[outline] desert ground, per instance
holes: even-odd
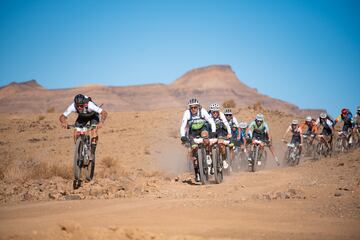
[[[183,109],[145,112],[110,112],[104,128],[100,130],[100,139],[98,147],[94,180],[76,190],[72,190],[72,163],[74,147],[72,131],[60,128],[58,121],[59,113],[0,113],[2,121],[0,128],[0,239],[338,239],[360,239],[360,150],[316,161],[304,158],[297,167],[276,167],[270,156],[269,168],[255,173],[241,172],[226,176],[222,184],[197,185],[193,180],[192,174],[187,171],[186,148],[180,144],[179,130]],[[277,153],[281,158],[285,148],[280,139],[288,124],[294,117],[280,112],[262,110],[269,123]],[[260,109],[250,108],[238,109],[235,115],[238,119],[250,121]],[[74,121],[74,115],[69,121]]]

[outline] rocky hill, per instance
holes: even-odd
[[[238,107],[242,107],[259,103],[266,108],[274,110],[280,110],[287,113],[298,114],[306,113],[294,105],[259,93],[256,89],[248,87],[239,80],[230,66],[226,65],[213,65],[192,70],[180,77],[169,85],[159,84],[140,85],[121,87],[112,86],[90,85],[74,88],[50,90],[42,87],[35,80],[19,83],[12,83],[6,86],[0,88],[0,112],[41,112],[52,111],[61,112],[70,104],[74,96],[78,93],[83,93],[93,97],[96,103],[101,104],[110,111],[140,111],[155,110],[173,108],[179,109],[185,107],[188,99],[192,97],[197,97],[205,107],[212,102],[222,103],[226,100],[233,99]],[[307,113],[318,113],[320,110],[306,110]]]

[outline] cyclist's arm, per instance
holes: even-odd
[[[202,108],[202,110],[201,108],[202,114],[207,122],[211,125],[211,129],[214,134],[216,131],[216,127],[215,123],[213,119],[206,110]]]
[[[227,130],[228,134],[231,134],[231,129],[229,124],[225,116],[221,111],[220,113],[220,117],[225,126]]]
[[[289,126],[285,132],[282,138],[285,139],[288,133],[291,129],[291,126]],[[299,127],[299,129],[300,129],[300,128]]]
[[[248,129],[247,134],[248,134],[250,139],[252,138],[254,127],[255,122],[251,122]]]
[[[269,129],[268,124],[264,122],[265,132],[266,133],[267,133],[269,140],[270,141],[271,141],[271,137]]]
[[[183,117],[180,129],[180,135],[181,137],[185,137],[186,133],[186,128],[188,121],[190,118],[190,112],[187,110],[186,110],[183,115]]]
[[[75,105],[74,103],[73,103],[68,106],[68,107],[64,112],[59,118],[60,123],[65,127],[66,124],[67,126],[67,118],[72,112],[76,112]]]

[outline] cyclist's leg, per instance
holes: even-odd
[[[94,156],[95,154],[95,153],[99,137],[98,138],[97,128],[91,130],[91,152]],[[99,122],[99,116],[98,114],[94,114],[93,116],[89,118],[89,119],[91,126],[97,125]]]

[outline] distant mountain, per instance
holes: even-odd
[[[226,100],[231,99],[235,101],[238,107],[242,107],[259,103],[265,108],[295,114],[305,114],[303,110],[292,104],[258,93],[256,89],[248,87],[240,81],[229,65],[213,65],[205,67],[194,69],[186,73],[175,81],[168,85],[162,84],[153,84],[121,87],[94,85],[90,85],[74,88],[50,90],[44,88],[34,80],[20,83],[12,83],[6,86],[0,88],[0,112],[45,112],[53,107],[58,112],[63,111],[73,100],[73,98],[76,94],[81,93],[91,96],[97,104],[104,104],[104,107],[110,111],[141,111],[165,109],[169,108],[184,109],[189,98],[196,97],[206,107],[213,102],[217,102],[221,104]],[[305,110],[307,111],[318,113],[320,110]]]

